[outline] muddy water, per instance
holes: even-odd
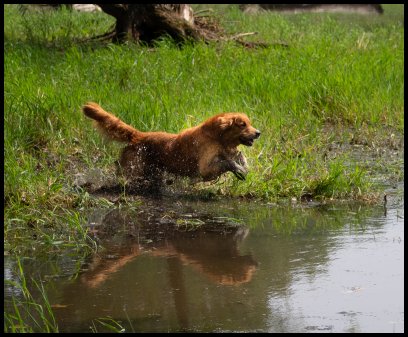
[[[403,254],[404,248],[403,197],[390,191],[387,206],[330,205],[282,206],[252,202],[228,201],[204,201],[181,198],[141,199],[141,203],[101,210],[90,210],[87,216],[90,232],[103,247],[98,253],[79,264],[78,259],[69,256],[26,259],[24,263],[26,274],[43,280],[61,332],[89,332],[92,326],[99,332],[107,330],[95,319],[110,317],[119,322],[127,332],[229,331],[302,332],[404,332],[404,280]],[[5,260],[5,277],[13,280],[14,261]],[[4,296],[19,295],[17,290],[6,286]]]

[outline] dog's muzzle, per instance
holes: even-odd
[[[244,145],[248,146],[252,146],[255,139],[259,138],[261,133],[259,130],[256,130],[254,135],[250,137],[245,137],[241,136],[240,139],[241,143]]]

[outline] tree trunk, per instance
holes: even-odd
[[[96,4],[106,13],[116,18],[115,34],[112,41],[121,43],[128,40],[141,41],[148,43],[164,35],[168,35],[177,42],[188,38],[199,39],[200,35],[194,26],[193,19],[192,10],[189,5],[181,4]]]
[[[209,42],[214,41],[233,41],[247,48],[262,47],[268,47],[269,44],[261,42],[246,42],[240,39],[242,37],[256,34],[256,32],[238,34],[234,36],[227,36],[217,21],[209,17],[203,16],[194,17],[192,8],[186,4],[96,4],[106,13],[114,17],[116,20],[115,30],[93,38],[94,39],[103,39],[112,38],[113,42],[120,43],[131,40],[151,44],[155,40],[163,36],[168,36],[178,43],[189,40]],[[275,45],[287,47],[285,43],[276,43]]]

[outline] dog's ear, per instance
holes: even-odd
[[[236,125],[240,127],[244,127],[246,126],[246,122],[240,117],[236,116],[238,117],[234,117],[233,122]]]
[[[224,117],[220,117],[219,116],[218,121],[220,128],[224,130],[231,126],[232,126],[233,122],[234,122],[232,118]]]

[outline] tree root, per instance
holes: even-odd
[[[241,39],[248,36],[256,35],[258,32],[246,32],[228,36],[215,18],[210,15],[196,15],[202,13],[213,11],[209,9],[198,11],[193,17],[191,7],[187,5],[166,5],[158,4],[142,5],[120,4],[98,4],[104,12],[116,18],[116,25],[108,32],[91,38],[84,41],[98,41],[111,40],[117,43],[122,43],[129,40],[146,43],[151,46],[157,38],[165,35],[170,36],[176,43],[183,43],[186,41],[202,41],[206,43],[233,41],[247,48],[266,48],[270,46],[289,47],[284,43],[248,42]],[[186,10],[191,12],[186,14]]]

